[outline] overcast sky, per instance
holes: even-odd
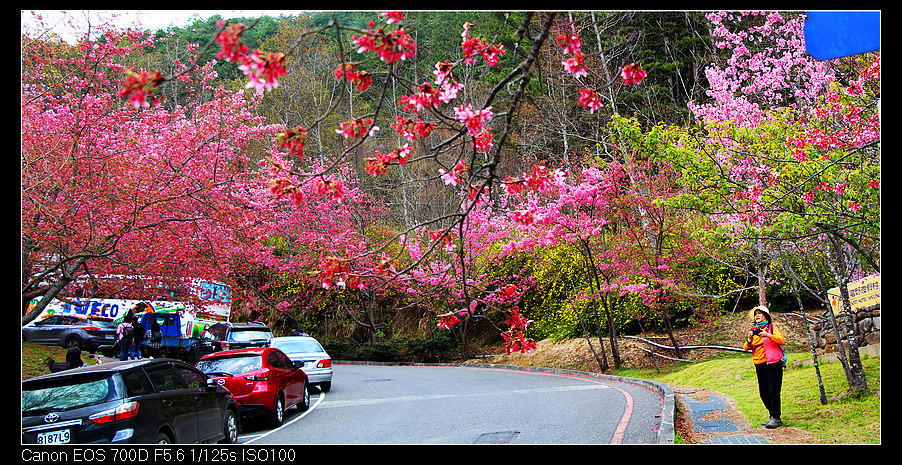
[[[187,25],[197,18],[206,19],[218,13],[224,18],[239,17],[255,17],[264,15],[275,16],[295,13],[299,11],[271,10],[95,10],[63,10],[82,28],[87,28],[89,17],[91,24],[96,24],[115,15],[117,24],[123,27],[135,27],[139,24],[149,30],[165,29],[171,26],[182,27]],[[42,14],[44,24],[50,27],[66,41],[72,43],[76,33],[75,29],[67,25],[66,21],[61,21],[64,15],[62,10],[21,10],[21,19],[23,32],[27,29],[33,30],[34,18],[32,11]]]

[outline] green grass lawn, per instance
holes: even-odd
[[[38,344],[27,342],[22,342],[22,380],[50,373],[49,368],[41,363],[49,356],[57,362],[64,362],[66,355],[66,349],[58,346],[51,346]],[[94,362],[90,355],[83,353],[81,359],[88,364],[93,364]]]
[[[874,393],[866,393],[860,397],[847,395],[848,385],[841,362],[820,362],[820,370],[828,403],[821,406],[816,372],[813,366],[790,366],[785,369],[781,394],[782,419],[784,426],[797,427],[810,433],[825,444],[880,444],[881,398]],[[659,381],[672,385],[682,385],[715,390],[734,399],[739,409],[751,424],[765,422],[768,415],[759,398],[755,371],[749,356],[730,355],[704,362],[674,366],[659,373],[654,370],[623,370],[618,375]],[[862,362],[866,372],[868,387],[871,391],[880,391],[880,357],[862,356]],[[789,361],[810,358],[806,353],[788,354]]]

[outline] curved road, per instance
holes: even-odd
[[[268,430],[251,420],[246,421],[239,442],[253,444],[559,444],[656,444],[663,399],[658,393],[642,386],[589,376],[495,368],[473,368],[465,366],[414,366],[336,365],[331,392],[311,394],[311,408],[306,412],[289,409],[282,428]]]

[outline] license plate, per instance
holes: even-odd
[[[103,338],[110,340],[114,339],[114,335],[108,334],[103,336],[105,337]]]
[[[64,429],[60,430],[38,433],[37,436],[37,444],[64,444],[70,442],[70,429]]]

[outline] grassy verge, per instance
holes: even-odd
[[[800,428],[812,434],[821,442],[827,444],[880,444],[881,398],[873,392],[858,396],[848,396],[848,386],[841,363],[837,362],[820,363],[820,370],[828,403],[822,406],[816,373],[813,366],[790,366],[785,369],[781,396],[782,418],[784,426]],[[754,368],[748,356],[729,356],[703,362],[670,367],[660,373],[654,370],[619,370],[618,375],[659,381],[672,385],[681,385],[712,389],[734,399],[738,408],[751,424],[766,421],[768,415],[759,398]],[[861,356],[867,377],[868,387],[871,391],[880,391],[880,357]],[[789,354],[789,361],[807,358],[806,354]]]
[[[36,344],[28,342],[22,342],[22,380],[23,380],[50,373],[48,367],[42,363],[48,356],[52,358],[57,362],[64,362],[66,355],[66,349],[56,346],[51,346]],[[89,364],[94,364],[93,360],[90,356],[83,353],[82,360]]]

